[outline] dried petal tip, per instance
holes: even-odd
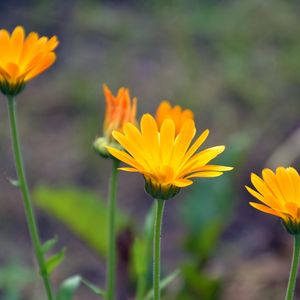
[[[165,185],[160,184],[153,181],[152,180],[145,177],[145,189],[147,193],[151,195],[154,199],[167,200],[174,197],[175,196],[179,193],[181,189],[178,187],[171,184]]]

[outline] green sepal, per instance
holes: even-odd
[[[292,235],[299,235],[300,233],[300,222],[294,221],[296,220],[289,218],[285,218],[287,219],[282,219],[282,223],[285,228],[289,234],[290,233]]]
[[[6,80],[4,78],[4,80],[0,82],[0,89],[3,94],[9,96],[13,97],[17,95],[24,90],[26,84],[25,83],[23,80],[20,81],[15,84],[11,84]]]
[[[168,185],[163,185],[153,182],[152,180],[145,177],[145,189],[147,193],[151,195],[154,199],[167,200],[171,198],[172,198],[179,193],[181,189],[178,187],[170,184]]]

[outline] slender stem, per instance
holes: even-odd
[[[299,261],[300,245],[300,235],[294,235],[294,240],[293,257],[290,271],[290,275],[287,289],[286,294],[285,300],[293,300],[294,298],[294,294],[296,283],[297,276],[298,272]]]
[[[107,279],[107,300],[115,300],[116,276],[116,231],[115,226],[116,202],[117,180],[119,161],[113,158],[113,162],[112,173],[110,179],[109,193],[108,206],[108,256]]]
[[[47,270],[45,260],[43,253],[33,209],[28,186],[25,173],[21,150],[17,125],[16,114],[16,102],[14,97],[8,96],[8,108],[10,124],[12,144],[13,152],[14,152],[15,166],[18,178],[18,182],[23,198],[25,213],[30,234],[32,242],[36,257],[39,267],[41,277],[42,277],[46,292],[49,300],[53,300],[53,296],[52,289]]]
[[[161,234],[161,230],[165,201],[163,200],[157,199],[156,202],[156,212],[154,228],[154,235],[153,256],[153,282],[154,300],[160,300],[160,262]]]

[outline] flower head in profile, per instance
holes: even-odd
[[[160,129],[164,120],[170,118],[174,121],[175,125],[175,130],[176,134],[178,134],[180,130],[180,129],[186,120],[190,119],[194,120],[194,115],[192,111],[188,109],[182,109],[182,107],[178,105],[172,107],[169,101],[165,100],[160,103],[160,104],[157,109],[156,114],[156,121],[159,129]]]
[[[58,44],[58,41],[56,36],[49,38],[44,36],[40,37],[37,33],[32,32],[25,36],[25,32],[23,27],[17,26],[11,34],[6,30],[1,28],[0,32],[0,90],[6,95],[16,96],[23,89],[27,81],[28,81],[35,77],[50,67],[56,59],[54,51]]]
[[[225,150],[225,146],[219,146],[213,147],[197,152],[199,148],[207,138],[209,131],[204,131],[193,144],[192,141],[196,133],[195,125],[193,120],[189,119],[184,122],[177,136],[176,134],[175,123],[171,118],[163,120],[160,129],[154,118],[149,114],[144,114],[140,123],[140,130],[132,124],[126,123],[123,129],[123,133],[116,131],[112,132],[114,137],[124,149],[124,151],[109,147],[108,150],[113,156],[131,166],[120,169],[130,172],[138,172],[144,175],[146,191],[155,198],[166,200],[176,195],[182,187],[190,186],[193,182],[192,179],[198,177],[214,177],[222,175],[224,171],[228,171],[233,168],[229,167],[207,164]]]
[[[278,167],[275,172],[267,168],[262,170],[262,178],[253,173],[251,175],[251,181],[255,189],[245,186],[249,193],[263,203],[250,202],[250,205],[263,212],[277,216],[282,219],[284,225],[289,233],[294,234],[300,233],[300,178],[297,170],[292,167],[285,168],[283,167]]]
[[[94,146],[97,152],[104,157],[108,157],[110,155],[107,151],[106,146],[110,146],[118,148],[121,148],[118,142],[113,138],[112,133],[114,130],[122,132],[124,124],[128,122],[134,124],[136,123],[137,99],[135,98],[131,99],[129,89],[122,87],[117,92],[116,96],[114,96],[109,88],[105,85],[103,85],[103,89],[105,97],[106,103],[106,108],[103,126],[103,136],[99,138],[94,142]]]

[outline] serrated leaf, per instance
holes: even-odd
[[[45,254],[51,250],[57,243],[58,241],[58,237],[56,236],[54,236],[54,238],[47,240],[42,246],[42,250],[44,254]]]
[[[106,294],[104,290],[103,290],[97,286],[84,279],[81,279],[82,283],[86,286],[92,291],[96,294],[98,295],[105,296],[105,294]]]
[[[76,290],[79,286],[82,278],[80,276],[76,275],[74,276],[69,278],[65,280],[64,280],[59,289],[55,298],[55,300],[70,300],[72,299],[74,295]]]
[[[46,266],[48,274],[51,274],[59,264],[63,261],[65,254],[65,248],[63,248],[63,249],[49,258],[48,258],[46,262]]]
[[[106,219],[107,213],[106,200],[102,199],[100,195],[95,195],[89,191],[88,191],[74,187],[54,188],[39,185],[34,191],[33,198],[36,204],[42,209],[62,222],[75,234],[82,240],[86,242],[89,246],[104,256],[107,250],[107,224]],[[116,216],[116,223],[117,231],[121,230],[127,226],[129,218],[122,212],[118,209]]]
[[[163,279],[161,280],[160,285],[160,290],[162,291],[164,289],[173,281],[179,276],[180,272],[179,270],[176,270],[169,275]],[[151,289],[147,294],[143,300],[150,300],[152,299],[154,294],[153,289]]]

